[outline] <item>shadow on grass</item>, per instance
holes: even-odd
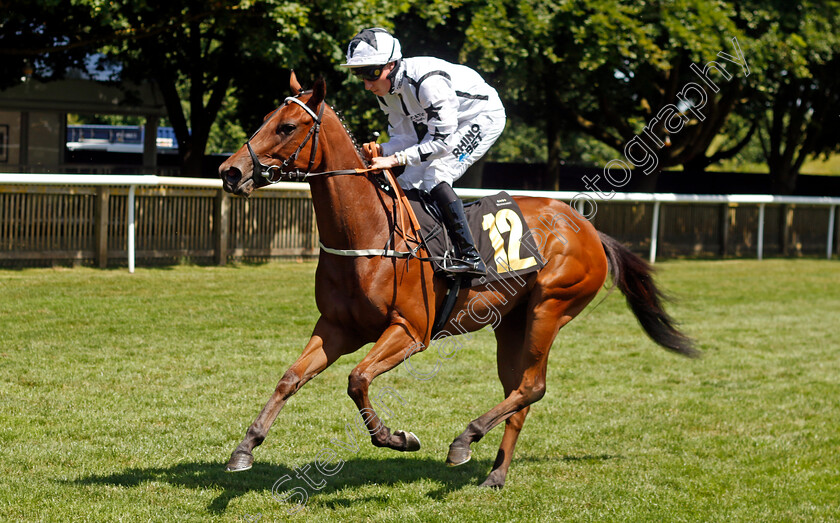
[[[618,459],[626,459],[621,455],[606,454],[592,455],[587,454],[587,455],[576,456],[572,455],[566,455],[560,458],[563,462],[582,462],[595,463]]]
[[[399,457],[385,459],[348,459],[334,476],[322,476],[317,472],[314,461],[293,469],[280,465],[254,463],[252,470],[236,473],[224,473],[224,462],[186,462],[167,467],[133,468],[107,475],[92,475],[68,482],[78,485],[104,485],[124,487],[135,487],[150,481],[165,482],[177,487],[200,490],[220,488],[223,492],[208,505],[207,511],[217,514],[225,513],[231,501],[249,492],[262,492],[272,497],[272,487],[278,479],[287,475],[292,479],[282,484],[279,494],[281,498],[296,487],[304,488],[309,496],[309,501],[316,500],[320,496],[347,488],[353,488],[369,485],[392,485],[428,480],[436,481],[440,486],[426,495],[434,499],[441,499],[451,492],[480,483],[490,471],[492,460],[473,460],[459,467],[447,467],[442,461],[434,459],[419,459]],[[323,506],[334,508],[350,506],[361,501],[356,498],[342,497],[324,502]],[[313,483],[318,484],[323,480],[327,484],[318,490],[308,485],[295,474],[304,469]]]

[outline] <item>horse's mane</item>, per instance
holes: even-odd
[[[342,112],[333,106],[330,106],[338,118],[341,124],[352,143],[357,154],[362,161],[365,166],[369,168],[369,163],[362,152],[361,146],[358,143],[355,137],[351,131],[348,127],[346,123]]]
[[[381,174],[370,179],[377,190],[377,194],[380,199],[387,209],[387,205],[383,197],[383,194],[388,196],[394,203],[396,200],[396,189],[390,187],[390,186]],[[334,107],[330,106],[338,118],[345,132],[350,139],[358,156],[366,168],[370,167],[370,163],[365,157],[360,146],[352,132],[347,126],[343,116],[342,112]]]
[[[370,163],[365,157],[359,144],[350,129],[348,128],[341,111],[330,105],[331,108],[338,118],[345,132],[350,139],[358,156],[366,167],[370,167]],[[396,199],[396,193],[384,179],[380,176],[370,179],[374,182],[374,186],[377,187],[380,199],[382,198],[382,193],[387,194],[391,199]],[[385,203],[383,199],[383,204]]]

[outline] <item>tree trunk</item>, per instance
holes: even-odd
[[[560,189],[560,182],[561,152],[562,151],[560,141],[561,133],[559,127],[559,123],[556,119],[548,118],[546,131],[548,144],[547,180],[549,184],[549,189],[556,191]]]
[[[690,173],[700,173],[704,172],[706,168],[711,164],[710,159],[702,153],[700,153],[682,164],[685,172]]]
[[[555,116],[550,116],[545,119],[546,125],[546,134],[548,149],[548,154],[546,170],[548,189],[557,191],[560,187],[560,168],[562,164],[561,154],[562,152],[562,127],[565,121],[559,117],[561,110],[562,103],[559,99],[559,93],[552,89],[546,89],[545,96],[546,114]],[[546,85],[559,85],[556,82],[555,73],[552,71],[546,75],[548,82]]]
[[[793,167],[788,165],[770,165],[771,183],[771,190],[772,194],[781,195],[790,195],[794,193],[796,187],[797,173]]]
[[[194,139],[191,139],[188,151],[181,158],[181,175],[187,177],[205,177],[202,169],[203,165],[203,153],[204,147],[198,147]]]

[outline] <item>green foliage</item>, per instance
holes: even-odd
[[[401,366],[374,380],[372,394],[391,386],[406,402],[391,404],[390,428],[415,431],[424,445],[418,453],[400,453],[374,447],[359,435],[359,451],[338,450],[343,467],[335,476],[321,478],[312,465],[322,448],[332,448],[331,439],[347,440],[345,429],[357,411],[346,393],[348,375],[367,350],[344,357],[303,387],[282,410],[249,472],[223,473],[225,462],[287,368],[301,352],[317,316],[313,293],[314,263],[221,267],[180,266],[156,270],[28,269],[0,273],[0,521],[243,521],[243,516],[261,514],[262,521],[835,521],[839,515],[836,453],[840,420],[836,320],[840,299],[837,261],[811,260],[658,262],[658,283],[682,300],[669,309],[706,352],[702,360],[687,360],[668,353],[647,340],[618,292],[587,310],[560,331],[548,362],[547,395],[531,408],[503,491],[477,488],[492,466],[503,426],[473,445],[473,461],[455,469],[444,464],[448,444],[469,422],[501,400],[502,389],[496,376],[495,340],[489,329],[475,333],[429,382],[416,380]],[[288,473],[293,480],[285,486],[304,486],[293,470],[308,464],[312,479],[327,482],[321,490],[309,489],[307,508],[292,517],[272,495],[273,483]],[[437,355],[428,350],[412,360],[418,373],[430,371]]]
[[[759,148],[773,171],[796,172],[803,159],[839,151],[837,121],[817,117],[838,113],[836,74],[839,47],[840,3],[835,0],[816,2],[705,0],[465,0],[451,1],[275,0],[203,0],[187,3],[141,0],[137,2],[12,0],[0,16],[0,51],[4,83],[17,83],[25,60],[35,65],[37,79],[61,76],[68,66],[82,66],[86,56],[99,56],[102,71],[118,71],[123,78],[156,80],[165,94],[171,124],[178,130],[185,162],[205,151],[231,150],[288,94],[288,71],[293,68],[305,87],[324,75],[328,86],[328,101],[343,111],[348,127],[364,142],[387,125],[374,100],[347,71],[340,68],[347,42],[361,27],[380,26],[394,31],[402,41],[405,55],[432,55],[474,66],[499,91],[517,130],[508,129],[492,153],[494,160],[546,160],[551,165],[598,162],[601,157],[620,157],[626,142],[644,128],[664,105],[676,102],[676,90],[697,77],[687,67],[716,59],[719,50],[732,54],[732,38],[736,36],[752,70],[747,79],[738,71],[709,102],[706,121],[693,120],[678,134],[672,135],[673,147],[657,149],[661,167],[680,165],[696,170],[737,155],[745,147],[743,163],[753,164]],[[664,138],[661,126],[653,132]]]
[[[32,79],[62,78],[70,67],[83,67],[85,58],[91,50],[85,43],[85,39],[97,40],[103,37],[100,23],[93,12],[87,6],[77,2],[61,2],[57,0],[5,0],[0,7],[0,90],[21,83],[25,65],[33,67]],[[50,52],[57,44],[62,46],[62,52]]]
[[[532,163],[545,163],[547,156],[547,150],[541,129],[529,125],[518,119],[509,119],[504,132],[487,154],[487,159],[491,161]]]
[[[583,132],[614,149],[613,157],[620,157],[626,141],[639,133],[664,105],[675,103],[677,89],[689,80],[688,63],[707,61],[721,50],[731,51],[729,40],[732,36],[744,37],[729,17],[724,3],[690,0],[663,3],[618,2],[602,0],[572,0],[560,2],[499,0],[480,6],[468,30],[464,52],[498,79],[507,104],[516,112],[545,127],[549,150],[549,165],[560,165],[568,153],[566,136],[570,131]],[[722,117],[694,123],[673,138],[674,147],[658,150],[660,166],[665,167],[689,161],[705,153],[715,132],[708,132],[725,123],[726,109],[721,106]],[[653,132],[664,138],[664,132],[659,125]]]
[[[237,118],[238,98],[233,94],[234,88],[230,88],[229,93],[224,102],[220,110],[218,118],[213,122],[209,134],[206,152],[211,154],[232,153],[239,149],[249,136],[239,123]]]
[[[760,87],[744,108],[743,114],[758,125],[760,146],[774,180],[775,192],[785,194],[795,190],[797,174],[808,159],[840,152],[840,123],[837,118],[840,108],[840,81],[837,71],[840,66],[840,36],[837,31],[840,21],[840,2],[833,1],[792,3],[776,2],[767,5],[761,2],[747,2],[741,5],[735,17],[753,39],[753,52],[756,56],[756,82]]]

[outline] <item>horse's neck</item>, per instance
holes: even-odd
[[[390,233],[390,223],[388,213],[393,204],[392,198],[386,193],[378,189],[367,175],[319,175],[311,180],[310,185],[320,240],[328,247],[342,249],[357,249],[382,248]],[[329,138],[323,140],[323,159],[313,172],[321,172],[360,168],[364,166],[349,136],[339,124],[339,129],[330,126],[322,132],[329,132]]]

